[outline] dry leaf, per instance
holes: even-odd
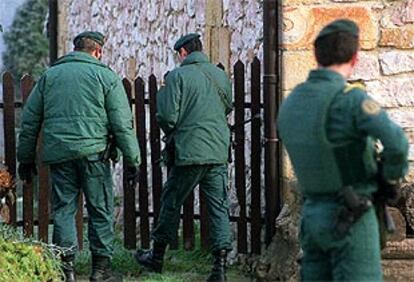
[[[10,211],[8,206],[6,205],[2,205],[0,208],[0,216],[4,221],[6,223],[10,223],[11,218],[10,217]]]

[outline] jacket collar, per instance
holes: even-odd
[[[104,64],[91,55],[85,52],[77,51],[73,51],[64,56],[60,57],[52,66],[72,62],[81,62],[93,64],[103,67],[108,68],[110,68]]]
[[[334,71],[330,70],[326,68],[318,68],[316,69],[311,71],[308,78],[310,80],[328,80],[336,83],[340,83],[345,84],[346,82],[345,78],[340,74]]]
[[[181,66],[197,63],[205,63],[209,62],[209,60],[207,56],[203,53],[198,51],[195,51],[188,55],[181,64]]]

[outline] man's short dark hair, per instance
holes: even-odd
[[[357,53],[359,45],[359,41],[358,37],[348,32],[341,31],[327,35],[317,39],[314,43],[316,60],[317,60],[318,64],[325,67],[337,64],[341,64],[349,62],[356,53]]]
[[[85,37],[77,41],[75,45],[75,51],[81,51],[89,53],[91,53],[96,49],[101,47],[97,42],[89,38]]]
[[[202,51],[202,44],[199,38],[195,38],[197,39],[192,40],[184,45],[182,46],[188,53],[189,54],[196,51]]]

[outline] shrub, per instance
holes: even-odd
[[[21,239],[18,233],[9,227],[1,223],[0,228],[0,281],[44,281],[48,282],[61,281],[61,275],[60,264],[51,250],[49,246],[31,239]]]

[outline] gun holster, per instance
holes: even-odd
[[[373,206],[372,200],[368,196],[360,195],[353,190],[352,186],[347,186],[343,188],[341,195],[343,201],[343,205],[339,212],[336,220],[335,229],[336,232],[339,237],[342,238],[348,233],[351,228],[363,215],[367,211]]]

